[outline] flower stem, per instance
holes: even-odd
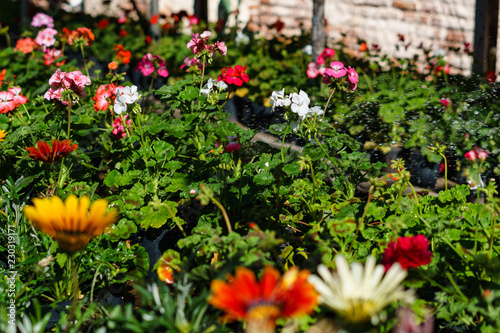
[[[336,89],[335,87],[331,92],[329,97],[325,105],[324,111],[323,114],[322,120],[324,120],[328,105]]]
[[[70,137],[70,125],[71,111],[72,103],[71,101],[72,100],[68,101],[68,118],[67,135],[68,140]]]
[[[205,57],[203,57],[202,70],[200,86],[200,93],[201,95],[201,90],[203,87],[204,75],[205,69],[205,65],[206,61]]]
[[[445,155],[442,153],[439,154],[443,157],[444,161],[445,168],[444,166],[445,178],[445,190],[449,189],[448,188],[448,182],[447,184],[448,180],[447,176],[448,174],[447,159]]]
[[[161,203],[161,205],[165,206],[169,212],[173,220],[181,232],[184,237],[187,237],[187,235],[182,226],[175,215],[171,209],[168,205],[169,204]]]
[[[80,47],[83,59],[84,65],[86,72],[87,76],[90,77],[89,72],[87,67],[87,63],[85,57],[84,51],[83,44],[80,44]]]
[[[371,186],[369,189],[367,202],[364,209],[363,213],[360,219],[358,220],[357,229],[353,239],[350,245],[348,252],[350,253],[352,249],[356,239],[358,235],[362,225],[363,225],[364,219],[366,216],[369,205],[371,200],[372,192],[374,188],[374,186]]]
[[[31,117],[24,103],[23,106],[23,107],[28,117],[28,119],[32,120],[31,119]]]

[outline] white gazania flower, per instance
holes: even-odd
[[[304,91],[300,90],[299,94],[295,93],[292,93],[291,97],[292,105],[291,103],[291,108],[292,112],[297,113],[302,120],[307,116],[310,112],[309,106],[310,100],[308,96]]]
[[[285,97],[284,93],[285,89],[284,88],[280,91],[273,91],[270,99],[270,103],[272,104],[273,111],[275,107],[286,106],[290,106],[291,102],[290,98],[289,97]]]
[[[338,254],[335,258],[337,273],[332,274],[324,264],[318,265],[318,272],[321,277],[313,275],[309,276],[308,281],[313,284],[320,295],[319,301],[351,322],[363,322],[371,320],[374,325],[380,320],[377,315],[388,305],[397,300],[404,301],[410,303],[414,301],[413,290],[404,290],[400,284],[407,277],[407,272],[397,263],[393,264],[384,277],[385,268],[381,265],[377,265],[374,256],[369,256],[364,267],[358,262],[353,263],[349,266],[344,256]]]

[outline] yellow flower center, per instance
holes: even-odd
[[[358,322],[358,323],[367,321],[371,318],[375,311],[377,305],[373,301],[360,299],[352,299],[348,301],[348,306],[345,310],[343,314],[345,318],[352,322]]]

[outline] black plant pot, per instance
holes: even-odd
[[[439,173],[440,167],[440,163],[432,163],[428,161],[424,155],[418,150],[411,150],[408,157],[407,162],[408,160],[407,167],[411,174],[411,180],[412,184],[425,188],[434,188],[436,184]]]

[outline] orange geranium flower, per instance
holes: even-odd
[[[28,156],[38,161],[40,161],[46,164],[51,164],[55,163],[59,161],[64,157],[77,149],[79,145],[75,144],[71,145],[71,140],[66,140],[58,141],[54,139],[52,142],[52,149],[48,143],[40,140],[37,143],[38,149],[34,147],[30,147],[24,148],[29,152]]]
[[[105,199],[96,200],[90,207],[90,200],[85,196],[79,199],[74,195],[70,195],[64,203],[59,197],[55,196],[51,198],[37,198],[33,199],[33,206],[28,206],[23,210],[26,217],[36,228],[50,236],[59,243],[61,250],[69,253],[73,253],[85,247],[92,237],[98,236],[103,233],[106,227],[116,222],[117,218],[116,211],[112,210],[106,214],[108,203]]]
[[[114,46],[114,52],[115,50],[117,60],[124,64],[129,64],[130,62],[131,55],[131,51],[127,50],[124,49],[123,45],[119,44]]]
[[[7,71],[6,69],[2,69],[4,70],[0,71],[0,84],[4,81]]]
[[[77,35],[77,36],[81,38],[85,41],[85,46],[91,46],[93,43],[95,39],[95,37],[91,29],[84,27],[80,27],[76,29]]]
[[[33,39],[28,37],[29,38],[22,38],[17,41],[15,49],[17,51],[23,52],[21,53],[26,54],[33,52],[37,45]]]
[[[295,317],[311,313],[318,302],[318,295],[314,288],[307,280],[310,273],[306,270],[299,271],[296,267],[291,268],[280,278],[280,274],[274,267],[266,266],[260,282],[257,281],[254,273],[246,267],[237,267],[234,277],[229,275],[228,282],[220,280],[214,280],[211,284],[212,295],[208,299],[209,304],[226,312],[225,321],[238,320],[247,321],[247,331],[260,332],[272,331],[275,326],[275,320],[281,317]]]

